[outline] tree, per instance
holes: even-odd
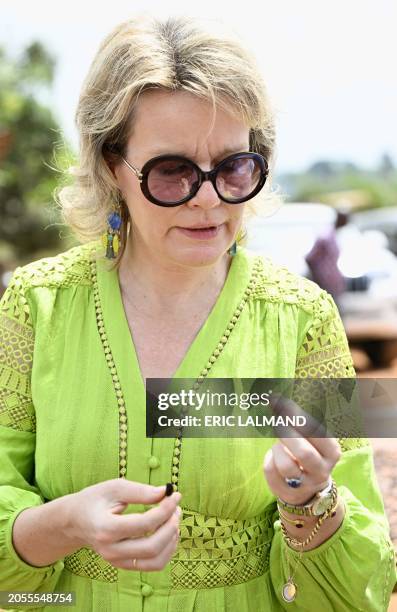
[[[53,81],[55,60],[39,42],[35,42],[26,48],[18,59],[8,58],[4,50],[0,49],[0,242],[5,243],[11,248],[16,258],[27,259],[36,252],[56,250],[60,240],[58,227],[50,224],[61,221],[53,203],[53,192],[59,180],[59,174],[54,171],[54,150],[58,149],[58,156],[63,157],[69,147],[62,142],[60,127],[45,101]]]

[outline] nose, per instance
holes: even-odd
[[[210,180],[205,180],[201,185],[198,191],[194,197],[186,203],[190,207],[200,207],[204,209],[211,209],[215,207],[220,204],[220,199],[213,185]]]

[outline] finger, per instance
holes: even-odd
[[[130,538],[108,545],[105,550],[98,551],[105,559],[111,562],[115,559],[124,558],[153,558],[157,557],[173,537],[179,533],[179,515],[176,510],[168,521],[159,527],[156,532],[149,536],[132,539]]]
[[[304,418],[304,422],[298,426],[294,427],[291,423],[287,426],[283,425],[273,427],[278,437],[284,436],[293,437],[300,435],[306,438],[310,436],[326,437],[327,433],[324,425],[303,409],[292,399],[279,394],[273,394],[271,402],[271,406],[274,413],[278,416],[282,416],[285,421],[285,417],[295,418],[299,416]]]
[[[333,467],[338,461],[340,459],[342,452],[339,443],[335,438],[331,437],[327,438],[322,437],[318,438],[314,437],[307,437],[306,439],[314,446],[323,458],[327,463],[329,465]]]
[[[265,476],[270,488],[275,495],[290,503],[297,504],[306,503],[306,501],[312,497],[314,493],[313,488],[313,483],[310,478],[305,475],[302,486],[297,489],[291,489],[284,480],[284,476],[278,469],[275,460],[275,455],[274,451],[276,446],[275,444],[269,452],[265,455],[264,470]],[[315,489],[322,488],[315,485]]]
[[[265,455],[264,464],[263,469],[264,467],[264,473],[270,488],[272,491],[276,491],[280,490],[280,480],[282,477],[277,468],[275,464],[273,453],[271,448]]]
[[[281,438],[280,442],[287,447],[303,470],[305,472],[312,478],[314,482],[322,482],[328,479],[329,473],[329,466],[317,449],[306,439],[302,437],[296,437],[294,438]]]
[[[111,543],[128,538],[141,537],[150,532],[154,532],[171,517],[181,499],[181,493],[175,492],[169,497],[164,498],[159,505],[141,513],[127,514],[121,515],[109,513],[103,531],[104,543]]]
[[[290,452],[283,444],[277,443],[272,448],[274,465],[280,476],[280,480],[278,486],[278,495],[285,501],[291,500],[295,504],[303,503],[312,497],[313,493],[313,488],[317,489],[323,487],[318,485],[318,480],[312,477],[310,474],[301,472]],[[297,488],[291,488],[286,481],[287,478],[295,478],[301,478],[301,485]]]
[[[137,566],[140,571],[159,571],[163,569],[169,562],[175,553],[178,547],[179,542],[179,538],[176,534],[171,541],[167,545],[156,558],[148,559],[137,559]]]
[[[164,485],[157,487],[143,483],[132,481],[122,478],[112,479],[106,482],[105,494],[108,499],[116,504],[126,505],[131,504],[142,504],[146,505],[159,503],[164,498],[166,490],[166,486]]]
[[[294,437],[280,438],[280,442],[289,448],[302,467],[305,469],[307,468],[299,461],[299,458],[293,450],[293,448],[298,448],[300,444],[293,441],[296,440],[304,440],[311,446],[307,449],[315,449],[316,453],[312,455],[311,459],[314,460],[315,457],[323,462],[329,472],[341,457],[341,450],[338,441],[334,438],[322,438],[324,437],[316,438],[310,437],[304,438],[296,434]],[[287,442],[292,440],[291,445]],[[301,452],[305,452],[304,448]]]
[[[143,559],[134,558],[134,557],[125,559],[127,558],[116,559],[111,561],[111,565],[119,568],[124,569],[135,571],[145,571],[145,565],[151,560]],[[174,554],[178,546],[179,540],[178,536],[175,534],[172,539],[167,545],[163,552],[165,555],[165,565]],[[163,567],[158,568],[163,570]]]
[[[289,450],[281,443],[277,443],[272,447],[273,457],[274,463],[283,480],[286,478],[302,478],[302,472],[297,464],[296,460],[292,456]]]

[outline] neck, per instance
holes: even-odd
[[[145,310],[155,312],[159,310],[163,312],[167,306],[173,310],[187,305],[192,302],[198,307],[206,304],[217,297],[225,282],[231,263],[231,256],[227,252],[217,261],[212,265],[192,267],[166,261],[160,257],[157,258],[149,253],[144,253],[138,249],[132,249],[129,240],[120,263],[119,278],[121,291],[131,303],[145,305]]]

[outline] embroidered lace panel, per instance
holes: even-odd
[[[14,275],[13,279],[3,296],[0,303],[0,425],[24,431],[35,431],[35,419],[30,390],[30,375],[32,362],[34,335],[29,306],[25,296],[23,283],[18,270]]]
[[[307,331],[297,356],[296,371],[295,375],[297,379],[305,379],[324,378],[328,379],[321,390],[321,384],[317,388],[322,395],[327,425],[338,439],[342,452],[370,445],[361,425],[358,397],[355,391],[355,372],[343,325],[336,307],[331,297],[326,292],[321,292],[317,301],[314,305],[314,320],[311,326]],[[296,391],[297,404],[301,398],[303,405],[313,400],[313,384],[299,380]],[[336,379],[334,385],[330,379]]]
[[[246,520],[235,520],[203,515],[196,512],[184,509],[180,527],[180,543],[174,556],[171,560],[171,571],[173,589],[199,588],[213,588],[241,583],[263,574],[268,569],[270,547],[273,534],[273,526],[272,517],[276,507],[269,506],[263,514]]]
[[[91,243],[80,247],[76,247],[55,257],[39,260],[16,270],[0,302],[0,425],[23,431],[35,432],[35,416],[31,398],[30,380],[33,356],[34,340],[34,332],[27,295],[29,289],[36,286],[49,287],[69,287],[75,284],[91,284],[90,271],[87,254],[95,249]]]
[[[286,268],[276,265],[270,260],[266,258],[262,258],[262,263],[260,272],[252,295],[252,299],[261,299],[270,302],[281,302],[289,304],[295,304],[303,308],[309,312],[313,312],[313,307],[320,293],[324,293],[316,284],[302,277],[296,276]]]
[[[252,295],[252,299],[263,299],[269,302],[280,302],[297,306],[312,315],[312,323],[305,336],[297,356],[295,377],[299,379],[310,378],[327,378],[350,379],[355,377],[354,368],[345,333],[339,314],[331,296],[307,279],[295,276],[286,268],[275,265],[271,260],[264,258],[262,268]],[[349,413],[347,409],[350,400],[344,400],[339,388],[336,392],[328,382],[327,387],[327,421],[338,438],[342,451],[350,450],[369,445],[369,441],[362,437],[362,431],[358,417],[358,410]],[[295,401],[310,402],[310,395],[313,391],[313,385],[305,387],[301,383],[295,391]]]
[[[66,556],[64,559],[64,567],[71,572],[77,575],[105,582],[117,582],[118,578],[118,570],[90,548],[82,548],[71,555]]]

